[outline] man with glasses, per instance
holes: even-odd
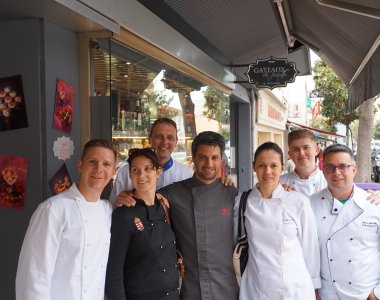
[[[322,288],[317,291],[321,300],[357,299],[367,299],[374,300],[380,298],[380,207],[373,205],[367,201],[368,193],[354,185],[353,181],[357,170],[352,151],[346,146],[339,144],[335,144],[326,148],[323,154],[324,167],[323,171],[328,187],[323,189],[311,197],[311,204],[315,215],[318,231],[321,255],[321,270]]]
[[[183,180],[192,177],[194,172],[193,169],[174,160],[171,156],[177,145],[178,140],[176,123],[172,120],[168,118],[159,118],[153,123],[148,137],[149,142],[159,158],[159,162],[163,169],[160,177],[157,182],[157,189],[168,185],[174,182]],[[127,163],[119,169],[110,197],[110,202],[114,204],[117,197],[121,192],[131,190],[133,187],[129,175],[129,167]]]

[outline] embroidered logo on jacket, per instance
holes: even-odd
[[[139,220],[141,219],[136,217],[134,218],[134,222],[136,226],[136,227],[139,231],[143,231],[144,230],[144,226],[141,220]]]
[[[230,215],[231,214],[230,210],[229,210],[226,208],[222,208],[221,211],[221,215],[223,216]]]

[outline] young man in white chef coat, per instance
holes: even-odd
[[[79,184],[73,184],[68,190],[48,199],[39,205],[32,217],[21,249],[16,278],[16,300],[104,300],[105,275],[109,249],[112,207],[109,201],[99,199],[103,190],[115,173],[116,154],[110,142],[100,139],[94,139],[85,144],[80,162],[79,160],[77,168],[80,176]]]
[[[322,172],[316,164],[316,157],[320,150],[317,144],[317,140],[314,134],[310,131],[306,129],[298,129],[300,130],[295,130],[289,133],[288,138],[288,145],[289,149],[288,154],[294,163],[295,169],[288,173],[281,175],[281,183],[289,186],[295,190],[302,193],[307,196],[310,196],[316,192],[326,187],[327,184]]]
[[[326,148],[323,155],[324,166],[323,173],[327,181],[328,187],[315,194],[311,198],[311,203],[315,216],[317,225],[321,255],[321,270],[322,288],[317,291],[321,300],[335,300],[366,299],[373,300],[380,299],[380,208],[367,201],[367,192],[355,186],[353,180],[357,170],[352,151],[346,146],[339,144],[335,144]]]

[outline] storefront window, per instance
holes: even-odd
[[[228,146],[230,132],[229,117],[230,113],[229,100],[227,95],[216,89],[206,85],[115,41],[107,39],[91,40],[92,91],[95,97],[102,97],[107,96],[110,101],[112,139],[119,154],[118,160],[122,162],[127,158],[129,149],[134,148],[140,148],[149,146],[148,136],[151,125],[157,118],[166,117],[172,119],[177,123],[178,131],[178,144],[176,150],[173,154],[173,158],[183,163],[191,165],[191,144],[194,137],[202,131],[210,130],[221,133],[225,138]],[[224,156],[227,166],[230,165],[230,152],[227,148]],[[228,173],[228,168],[224,171]]]

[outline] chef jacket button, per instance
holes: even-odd
[[[262,274],[261,270],[259,273],[260,277]]]
[[[320,198],[323,200],[326,198],[324,197]]]
[[[332,240],[330,239],[332,238],[328,238],[328,241]]]
[[[352,263],[350,262],[352,262],[351,258],[348,262]]]
[[[323,219],[326,219],[326,216],[323,216]]]
[[[163,272],[166,272],[166,269],[163,269]]]
[[[166,296],[169,296],[171,294],[168,292],[166,292]]]
[[[354,238],[350,238],[351,242],[353,239]]]
[[[154,225],[154,223],[151,223],[150,226],[153,227]]]
[[[337,212],[339,210],[336,208],[334,208],[334,211]]]
[[[330,261],[333,261],[333,259],[330,259]]]
[[[176,244],[176,241],[173,241],[173,244]]]
[[[160,245],[160,249],[163,249],[163,245]]]
[[[165,224],[167,221],[165,218],[164,220]]]
[[[349,282],[350,285],[353,283]]]
[[[333,280],[333,284],[334,283],[337,281]]]
[[[176,264],[174,264],[174,268],[178,268],[178,265]]]

